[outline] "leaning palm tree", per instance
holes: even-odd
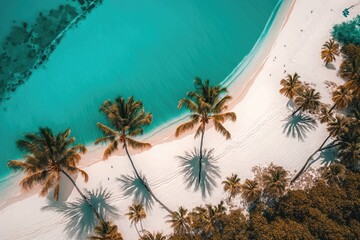
[[[203,82],[200,78],[195,78],[194,83],[196,90],[186,93],[187,97],[180,100],[178,106],[179,110],[183,106],[189,109],[192,114],[190,116],[190,121],[180,125],[176,130],[175,135],[177,137],[181,134],[189,130],[193,129],[195,125],[199,125],[195,133],[195,138],[201,135],[199,163],[199,183],[201,179],[201,173],[203,150],[202,152],[205,129],[211,119],[215,127],[215,130],[221,133],[227,139],[231,139],[231,133],[222,125],[226,120],[236,121],[236,114],[233,112],[222,113],[227,109],[227,102],[233,98],[228,95],[221,97],[221,95],[227,93],[226,87],[222,87],[219,85],[211,86],[208,79]]]
[[[339,56],[340,52],[339,48],[339,44],[337,43],[332,39],[328,40],[330,41],[326,41],[322,48],[321,54],[321,58],[325,63],[325,65],[327,65],[331,62],[335,61],[336,60],[335,56]]]
[[[128,213],[124,214],[127,215],[132,225],[134,225],[139,237],[141,237],[140,233],[137,227],[137,223],[141,222],[140,223],[142,231],[144,230],[142,224],[142,220],[146,218],[146,213],[144,208],[142,204],[135,204],[135,203],[128,207]]]
[[[345,87],[346,86],[341,85],[334,90],[332,94],[332,99],[334,103],[334,105],[330,108],[329,112],[331,112],[335,107],[339,109],[342,109],[347,108],[352,100],[353,96],[351,91]]]
[[[188,214],[188,210],[180,206],[177,212],[175,211],[171,214],[167,216],[167,217],[171,218],[165,222],[170,223],[173,230],[175,234],[187,234],[190,230],[190,217]]]
[[[142,240],[166,240],[166,237],[160,232],[153,233],[146,231],[146,233],[139,239]]]
[[[297,73],[294,73],[294,75],[288,74],[285,78],[280,81],[280,83],[282,87],[279,91],[279,92],[287,97],[291,100],[295,99],[294,98],[299,92],[302,88],[302,84],[300,80],[299,81],[300,77]]]
[[[64,176],[69,179],[81,196],[91,208],[100,222],[105,222],[103,218],[85,195],[80,190],[69,174],[80,173],[86,182],[88,181],[88,176],[86,172],[78,168],[77,165],[81,158],[80,154],[84,154],[86,152],[86,148],[81,144],[73,145],[75,142],[75,138],[70,136],[71,130],[67,128],[64,132],[60,132],[55,136],[49,128],[39,128],[39,133],[26,134],[24,140],[18,140],[16,143],[18,148],[26,153],[24,157],[26,161],[9,161],[8,166],[15,170],[20,170],[25,173],[25,177],[21,180],[20,185],[23,189],[28,190],[32,188],[36,184],[41,185],[40,196],[46,196],[50,189],[54,187],[54,199],[58,201],[60,188],[60,178]]]
[[[320,146],[320,147],[315,150],[308,158],[303,166],[290,182],[292,184],[296,181],[305,170],[308,165],[310,161],[315,155],[317,152],[322,151],[326,149],[331,148],[335,146],[337,140],[335,140],[325,147],[324,146],[331,137],[338,137],[342,135],[347,133],[349,131],[349,127],[351,123],[350,119],[341,115],[336,115],[336,116],[333,121],[327,123],[327,132],[328,130],[329,134],[327,137]]]
[[[240,194],[241,190],[240,178],[239,178],[237,174],[232,174],[231,176],[226,178],[226,180],[221,183],[225,185],[224,186],[223,188],[225,192],[229,193],[229,201],[234,197],[239,194]]]
[[[244,183],[241,188],[242,193],[241,193],[244,200],[249,204],[259,201],[261,196],[261,190],[259,185],[257,181],[256,180],[252,180],[246,179]]]
[[[119,146],[122,146],[126,153],[137,178],[141,181],[142,184],[155,200],[171,214],[171,210],[164,205],[159,199],[157,199],[148,185],[139,174],[128,151],[128,145],[134,149],[139,149],[141,150],[151,148],[151,144],[142,142],[136,140],[133,138],[143,134],[143,127],[149,125],[152,121],[152,113],[146,113],[144,109],[141,101],[135,101],[133,97],[129,97],[127,101],[122,97],[117,97],[113,103],[109,99],[103,103],[100,109],[101,112],[103,112],[114,129],[99,122],[96,124],[102,132],[104,136],[99,138],[95,141],[95,144],[110,142],[104,153],[104,159],[106,159],[117,150]]]
[[[264,186],[264,193],[271,198],[277,198],[282,196],[285,192],[288,182],[287,173],[283,168],[278,166],[275,166],[270,168],[262,175]]]
[[[123,240],[123,239],[116,225],[115,225],[110,222],[106,222],[105,224],[100,224],[96,226],[94,230],[95,234],[94,236],[91,236],[87,239],[92,240]],[[106,227],[106,228],[104,227],[105,225]]]
[[[319,92],[315,92],[315,89],[313,89],[309,87],[305,88],[304,88],[295,99],[295,103],[298,107],[299,108],[295,111],[294,111],[292,115],[294,115],[299,111],[301,110],[304,111],[316,110],[321,104],[320,99],[321,97]]]

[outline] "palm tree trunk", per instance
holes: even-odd
[[[136,222],[134,225],[137,232],[139,236],[140,239],[141,237],[141,236],[136,224]]]
[[[95,214],[97,219],[102,223],[106,230],[107,230],[106,223],[102,216],[100,215],[96,209],[90,202],[88,198],[83,194],[74,181],[68,173],[62,169],[59,171],[62,172],[72,183],[78,192],[81,196],[86,202],[90,207]]]
[[[296,111],[292,113],[292,116],[294,116],[297,112],[301,110],[303,106],[300,106]]]
[[[124,142],[124,147],[127,155],[132,165],[132,166],[137,178],[138,178],[145,188],[156,201],[167,211],[171,214],[172,214],[172,211],[157,198],[154,194],[150,188],[147,183],[145,183],[143,179],[142,179],[137,171],[130,155],[127,147],[126,142]]]
[[[205,130],[205,126],[204,125],[202,132],[200,145],[200,149],[199,164],[199,168],[198,181],[200,185],[201,177],[202,161],[203,156],[203,152],[202,150],[203,146],[203,142]]]
[[[304,165],[296,175],[291,181],[290,184],[293,184],[300,176],[305,170],[306,167],[312,158],[317,152],[322,150],[323,148],[323,147],[328,140],[333,134],[333,132],[331,132],[325,140],[317,150],[316,148],[316,151],[312,154],[310,156],[306,161]]]
[[[329,113],[331,113],[331,111],[338,105],[336,103],[330,108]]]

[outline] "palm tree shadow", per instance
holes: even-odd
[[[195,147],[194,150],[190,152],[185,152],[184,156],[177,156],[181,161],[180,165],[181,169],[187,189],[189,189],[193,187],[194,191],[198,191],[200,189],[203,198],[206,198],[207,195],[211,196],[214,189],[217,185],[215,179],[220,177],[220,168],[216,164],[218,159],[213,155],[213,149],[209,150],[205,149],[202,151],[204,152],[202,161],[202,165],[201,178],[199,183],[199,155],[200,151]]]
[[[326,68],[332,70],[336,70],[336,66],[335,68],[334,64],[330,63],[327,63],[329,64],[325,65]]]
[[[337,159],[338,153],[336,148],[329,148],[320,152],[319,156],[311,161],[308,166],[307,168],[308,168],[317,161],[320,160],[321,160],[321,165],[323,165],[328,166],[332,164],[339,163],[339,160]],[[327,146],[329,146],[328,144]]]
[[[61,214],[65,218],[66,224],[65,229],[69,238],[81,239],[85,239],[90,233],[92,233],[95,227],[98,223],[98,220],[95,215],[93,211],[87,203],[83,198],[78,198],[73,202],[64,202],[60,203],[53,201],[50,202],[48,206],[41,207],[43,211],[54,211]],[[105,219],[113,219],[119,217],[118,209],[110,204],[112,200],[112,194],[106,189],[104,189],[100,188],[91,191],[85,190],[85,195],[89,200],[93,206],[97,209],[100,215]]]
[[[285,123],[283,126],[283,133],[288,137],[296,138],[301,141],[305,141],[304,140],[307,136],[308,132],[316,129],[317,125],[317,124],[316,120],[311,117],[301,113],[300,114],[294,115],[290,115],[283,120]]]
[[[121,177],[116,180],[120,182],[122,191],[123,191],[123,196],[127,198],[128,197],[133,196],[133,202],[137,203],[137,204],[141,203],[147,210],[151,210],[154,203],[154,201],[151,195],[139,178],[127,175],[121,175]],[[144,178],[140,173],[140,176],[145,183],[147,183],[145,176]]]

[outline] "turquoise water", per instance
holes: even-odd
[[[33,73],[29,80],[12,95],[10,100],[0,105],[0,176],[7,176],[9,171],[6,167],[6,161],[22,156],[15,147],[15,141],[26,133],[37,131],[39,126],[47,126],[57,131],[70,127],[73,135],[82,143],[92,143],[94,139],[101,135],[95,125],[97,121],[106,122],[98,110],[103,101],[120,95],[125,97],[132,96],[143,101],[146,110],[153,113],[154,118],[151,130],[181,115],[181,111],[176,108],[178,100],[193,87],[193,77],[198,76],[204,79],[210,79],[213,84],[219,83],[225,79],[251,49],[260,35],[279,0],[184,0],[180,1],[160,0],[134,0],[130,1],[120,0],[105,0],[103,4],[93,11],[77,28],[70,30],[51,56],[45,66]],[[7,28],[2,26],[0,33]]]

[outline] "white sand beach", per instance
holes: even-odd
[[[233,98],[230,110],[237,114],[237,122],[224,124],[232,134],[232,140],[226,140],[211,127],[205,133],[204,145],[206,149],[213,149],[215,159],[208,171],[209,175],[205,178],[209,184],[194,191],[194,185],[187,189],[189,178],[185,178],[181,161],[177,156],[184,156],[186,151],[190,152],[199,145],[199,139],[194,139],[192,131],[176,140],[174,136],[175,126],[170,126],[154,136],[147,139],[153,146],[149,151],[133,153],[133,160],[138,170],[144,175],[156,196],[171,209],[176,210],[180,205],[190,209],[198,205],[210,203],[215,204],[227,197],[222,188],[221,182],[233,173],[238,174],[242,181],[253,176],[251,170],[254,166],[272,163],[282,166],[293,173],[301,168],[309,155],[320,145],[327,135],[325,126],[318,122],[313,130],[305,131],[303,138],[287,136],[285,128],[287,118],[294,110],[292,106],[288,106],[288,99],[279,93],[280,81],[287,74],[299,73],[301,80],[313,85],[321,94],[323,102],[330,104],[330,93],[325,81],[331,81],[341,85],[342,81],[337,75],[337,70],[341,61],[340,56],[334,64],[334,69],[326,68],[320,57],[321,46],[329,39],[332,26],[347,19],[341,14],[345,8],[355,4],[356,0],[345,1],[331,0],[289,0],[284,3],[268,35],[248,66],[229,87],[229,91]],[[68,220],[60,213],[42,208],[51,204],[51,194],[46,198],[39,197],[35,188],[29,193],[19,193],[18,183],[13,184],[0,199],[0,239],[5,240],[15,239],[19,240],[32,239],[72,239],[68,234],[67,224]],[[82,188],[93,190],[101,187],[112,192],[111,204],[117,208],[119,216],[112,219],[125,239],[137,239],[138,235],[125,215],[133,200],[133,194],[125,195],[121,188],[121,183],[116,179],[123,175],[131,175],[133,171],[129,161],[123,151],[105,161],[101,160],[103,147],[90,151],[84,157],[80,166],[91,176],[87,184],[81,177],[76,177],[76,183]],[[161,231],[166,234],[171,232],[170,225],[165,222],[167,213],[155,201],[151,209],[147,211],[147,218],[143,221],[144,228],[150,231]],[[80,197],[78,193],[66,179],[62,179],[61,201],[71,202]],[[313,166],[319,166],[322,162],[321,156]],[[356,11],[360,12],[358,7],[349,17],[354,17]]]

